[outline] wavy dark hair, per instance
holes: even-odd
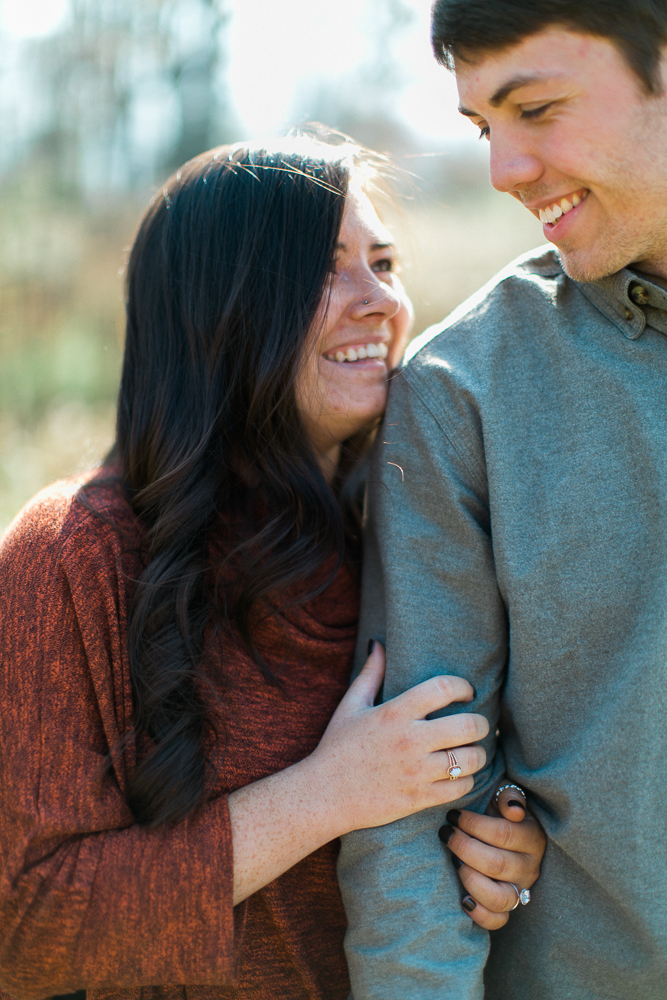
[[[126,342],[119,397],[116,442],[110,455],[145,533],[145,568],[135,583],[129,615],[128,641],[134,700],[134,732],[143,753],[128,788],[127,800],[137,822],[152,826],[182,819],[206,799],[207,769],[204,748],[208,722],[199,684],[206,627],[223,606],[271,683],[276,681],[253,646],[253,625],[259,616],[279,612],[274,595],[296,589],[298,602],[314,596],[305,583],[330,559],[335,572],[344,556],[347,529],[338,491],[325,480],[302,425],[296,403],[295,378],[321,301],[326,297],[350,178],[355,172],[371,177],[383,160],[337,135],[328,140],[302,134],[281,141],[278,147],[233,145],[205,152],[175,172],[153,200],[140,225],[129,258],[126,283]],[[208,556],[211,531],[231,514],[240,526],[234,548],[235,592],[215,601]],[[343,449],[349,465],[361,444],[361,437]]]

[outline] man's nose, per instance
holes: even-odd
[[[499,191],[511,193],[536,183],[542,175],[544,166],[540,159],[528,148],[524,146],[516,135],[495,131],[490,135],[490,179],[493,187]]]

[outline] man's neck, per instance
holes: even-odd
[[[667,277],[662,274],[657,274],[651,271],[647,270],[645,266],[630,265],[630,269],[640,274],[649,280],[657,284],[666,289],[667,289]]]

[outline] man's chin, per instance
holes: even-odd
[[[615,256],[600,254],[593,251],[572,250],[565,247],[555,247],[558,251],[564,271],[569,277],[578,282],[589,283],[610,276],[628,265],[629,261],[624,261]]]

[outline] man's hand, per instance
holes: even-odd
[[[506,923],[517,902],[517,894],[511,882],[520,890],[532,886],[539,876],[540,864],[546,848],[546,838],[539,824],[527,811],[520,795],[511,787],[500,793],[497,808],[493,802],[484,816],[471,811],[451,809],[447,814],[448,825],[441,828],[438,835],[449,850],[466,892],[461,904],[474,922],[489,930],[498,929]]]

